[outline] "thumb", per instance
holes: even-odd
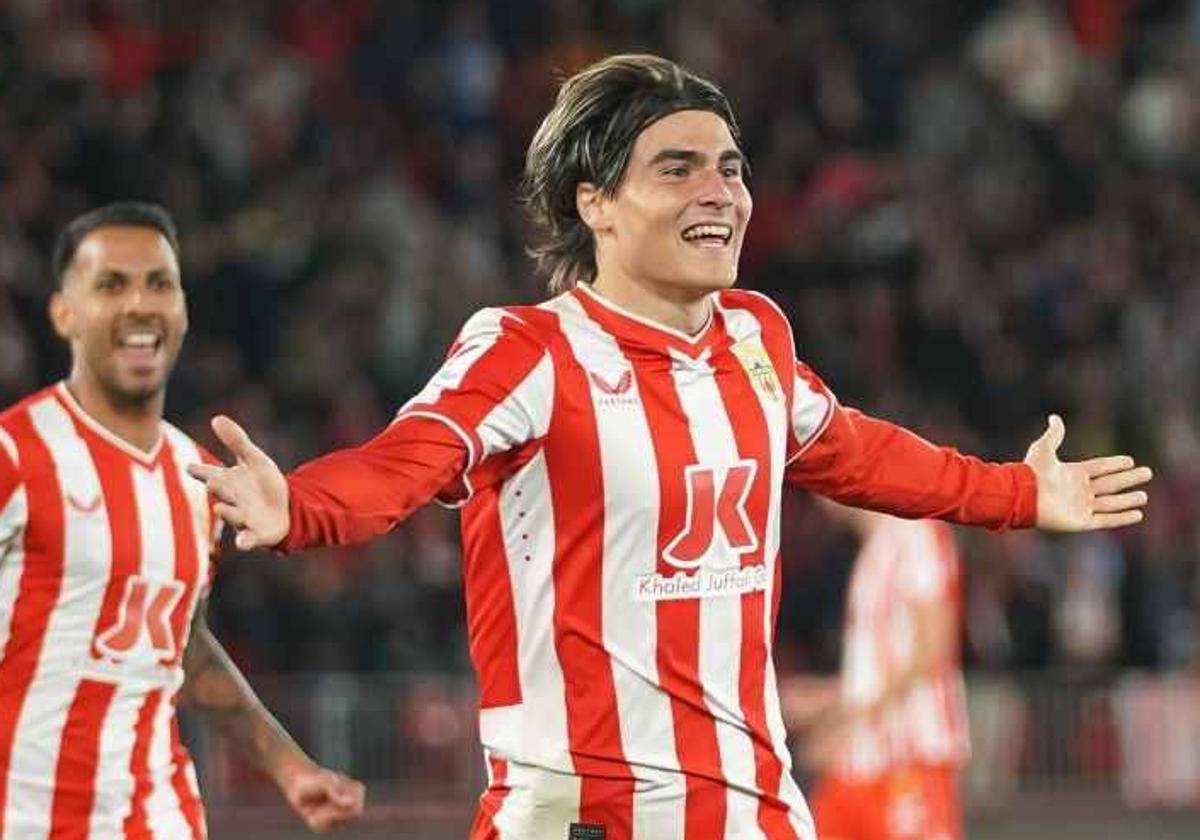
[[[211,425],[215,434],[234,456],[243,461],[248,461],[261,454],[261,452],[241,426],[227,416],[217,415],[211,420]]]
[[[1057,453],[1057,451],[1065,439],[1065,424],[1061,417],[1057,414],[1051,414],[1048,419],[1048,423],[1046,431],[1042,436],[1041,440],[1049,449],[1053,453]]]

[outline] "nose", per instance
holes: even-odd
[[[700,190],[698,196],[699,203],[703,206],[716,209],[723,209],[733,204],[733,195],[725,178],[718,169],[706,170],[703,178],[700,183]]]
[[[151,301],[152,297],[143,284],[135,282],[129,285],[122,302],[122,309],[125,314],[135,314],[146,313],[152,309]]]

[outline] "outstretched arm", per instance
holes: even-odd
[[[235,544],[243,550],[267,547],[293,551],[316,545],[337,545],[361,542],[386,532],[460,475],[468,459],[467,444],[442,422],[418,416],[400,419],[363,446],[334,452],[306,464],[285,477],[277,465],[228,417],[215,417],[212,429],[236,459],[231,467],[198,463],[188,468],[191,475],[204,482],[216,501],[214,512],[235,529]]]
[[[1124,526],[1139,522],[1148,496],[1137,488],[1151,479],[1150,468],[1137,466],[1129,456],[1102,457],[1080,462],[1061,462],[1056,454],[1065,434],[1061,419],[1053,415],[1047,431],[1031,445],[1023,463],[993,464],[929,442],[900,426],[833,404],[828,424],[788,466],[787,481],[852,506],[877,510],[909,518],[938,518],[965,524],[1001,528],[1038,526],[1049,530],[1080,531]]]
[[[203,711],[229,741],[255,765],[275,781],[288,803],[313,831],[326,832],[361,815],[364,801],[363,784],[339,773],[322,768],[309,758],[259,700],[245,679],[208,628],[204,615],[206,603],[202,602],[197,609],[183,663],[185,675],[183,694],[189,705]]]

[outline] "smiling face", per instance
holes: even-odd
[[[176,362],[189,323],[177,258],[167,239],[153,227],[114,225],[96,228],[81,241],[65,274],[63,286],[51,299],[51,318],[57,333],[71,344],[74,376],[80,376],[97,387],[113,405],[141,404],[162,396],[169,375]]]
[[[664,300],[687,301],[734,284],[746,225],[751,215],[752,201],[743,177],[743,159],[725,121],[713,112],[687,109],[666,116],[649,125],[637,137],[622,182],[610,197],[589,184],[581,184],[577,193],[580,214],[595,236],[597,285],[634,284]]]

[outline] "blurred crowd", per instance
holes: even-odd
[[[960,535],[968,565],[964,635],[971,664],[986,669],[1197,669],[1200,660],[1200,206],[1200,0],[862,0],[795,2],[760,0],[454,0],[0,0],[0,403],[62,376],[67,358],[45,322],[49,250],[55,230],[76,213],[110,199],[160,200],[179,222],[193,326],[169,395],[169,416],[207,444],[209,415],[230,412],[284,465],[370,437],[435,367],[462,321],[480,305],[538,300],[543,294],[523,249],[527,226],[515,196],[525,146],[562,75],[612,51],[660,51],[724,86],[741,119],[756,207],[743,261],[742,284],[772,293],[792,317],[802,353],[843,399],[990,458],[1019,458],[1053,409],[1067,420],[1066,456],[1129,451],[1159,472],[1146,525],[1120,534],[1054,539],[1031,533]],[[225,555],[217,578],[210,623],[248,671],[349,670],[462,671],[466,666],[455,516],[430,508],[389,537],[362,549],[316,552],[295,558]],[[851,545],[799,494],[787,499],[785,600],[778,647],[783,667],[830,668]]]

